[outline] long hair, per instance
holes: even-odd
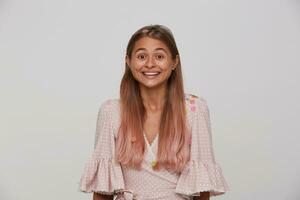
[[[141,28],[133,34],[128,43],[126,51],[126,55],[131,59],[132,51],[136,41],[143,37],[148,37],[162,41],[170,50],[173,60],[178,54],[179,60],[178,64],[171,74],[167,82],[167,91],[165,104],[162,112],[158,138],[157,164],[152,168],[157,171],[161,167],[176,172],[181,172],[190,158],[190,150],[189,143],[191,135],[186,122],[185,97],[179,53],[172,33],[167,27],[160,25],[149,25]],[[121,121],[116,142],[116,160],[124,165],[140,170],[144,156],[145,148],[145,140],[143,135],[146,110],[143,104],[139,88],[139,83],[135,80],[129,67],[125,61],[125,70],[120,87],[120,108]]]

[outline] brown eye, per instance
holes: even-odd
[[[157,55],[157,58],[160,60],[164,58],[164,56],[162,55]]]
[[[143,54],[141,54],[136,57],[139,59],[143,59],[141,60],[145,59],[146,56]]]

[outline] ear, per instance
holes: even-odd
[[[130,60],[127,54],[125,57],[125,61],[128,66],[130,66],[129,64],[130,62]]]
[[[179,62],[179,55],[176,55],[174,66],[173,70],[174,69],[175,69]]]

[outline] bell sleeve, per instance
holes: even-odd
[[[191,150],[191,158],[184,169],[179,176],[179,178],[176,187],[176,193],[189,197],[194,196],[200,196],[200,192],[208,191],[210,194],[210,196],[215,196],[223,194],[228,191],[229,191],[229,187],[222,173],[220,165],[215,161],[213,149],[211,128],[209,110],[206,101],[203,97],[198,97],[194,96],[190,101],[191,112],[193,112],[193,118],[191,124],[192,131]]]
[[[99,108],[96,126],[96,130],[94,146],[92,154],[85,165],[84,171],[80,179],[79,186],[79,191],[84,192],[93,192],[105,194],[109,195],[113,195],[117,191],[124,189],[124,184],[123,175],[121,167],[119,163],[115,161],[115,139],[113,131],[112,118],[112,113],[111,108],[113,103],[112,100],[106,100]]]

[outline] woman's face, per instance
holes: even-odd
[[[135,42],[130,60],[128,56],[126,56],[126,62],[128,66],[129,66],[134,77],[139,83],[148,88],[153,87],[160,86],[158,85],[166,84],[169,77],[172,71],[178,63],[179,58],[177,54],[175,61],[172,59],[170,50],[168,48],[164,43],[157,39],[146,37],[144,37]]]

